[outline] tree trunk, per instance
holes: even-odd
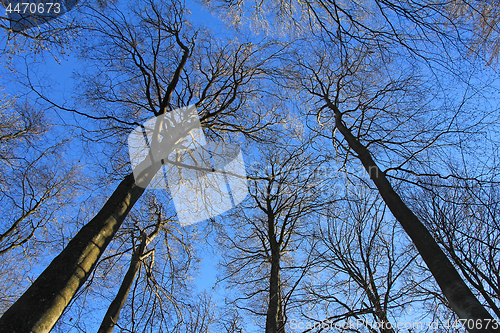
[[[481,322],[482,328],[477,328],[476,324],[470,326],[469,332],[498,332],[500,329],[492,329],[490,324],[488,329],[484,329],[488,320],[493,320],[492,316],[485,309],[468,287],[430,233],[413,212],[408,207],[394,190],[390,183],[374,161],[368,149],[360,143],[342,121],[342,115],[336,106],[328,105],[334,110],[336,126],[349,144],[350,148],[356,152],[361,162],[378,189],[383,199],[394,216],[400,223],[415,245],[418,251],[436,280],[451,307],[460,318]]]
[[[274,223],[275,219],[271,208],[270,201],[267,205],[268,223],[268,236],[270,241],[271,255],[271,265],[269,295],[269,300],[266,321],[266,333],[284,333],[283,308],[282,308],[280,272],[280,245],[276,239],[275,227]]]
[[[75,294],[88,277],[130,210],[143,193],[145,189],[160,168],[162,162],[147,158],[134,169],[136,176],[132,173],[125,177],[100,211],[88,224],[84,226],[27,290],[3,315],[0,319],[0,333],[42,333],[49,332],[57,321]],[[162,144],[163,148],[159,149],[160,142],[157,137],[161,134],[168,134],[163,131],[162,124],[163,118],[157,117],[150,153],[166,153],[159,158],[165,158],[173,149],[178,142],[194,128],[195,124],[185,124]],[[190,49],[182,43],[179,37],[179,31],[174,32],[177,44],[183,49],[183,55],[169,84],[165,95],[158,111],[153,110],[156,116],[165,114],[183,69],[190,55]],[[163,146],[167,141],[169,146]]]
[[[143,254],[146,247],[147,238],[146,234],[143,234],[140,245],[133,251],[130,265],[123,279],[120,287],[116,296],[109,306],[98,331],[98,333],[111,333],[119,318],[120,312],[124,305],[136,276],[141,266],[141,257]]]
[[[270,286],[269,293],[269,301],[267,314],[266,319],[266,333],[285,333],[284,327],[282,308],[282,304],[280,288],[280,275],[279,277],[280,263],[279,252],[276,254],[272,253],[271,264]]]
[[[380,333],[394,333],[394,328],[393,330],[392,324],[387,317],[387,311],[380,302],[380,299],[375,285],[372,276],[369,276],[370,282],[369,280],[370,286],[366,280],[362,286],[365,291],[370,302],[373,308],[373,313],[376,317],[380,326]]]
[[[162,164],[155,163],[143,171],[140,179],[136,182],[132,173],[126,176],[96,216],[78,232],[76,236],[71,240],[63,251],[59,254],[21,297],[6,311],[0,319],[0,333],[45,333],[50,331],[78,290],[84,283],[130,210],[145,190],[144,184],[148,184]]]

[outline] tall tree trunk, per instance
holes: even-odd
[[[267,314],[266,319],[266,333],[285,333],[284,326],[282,308],[282,303],[280,285],[280,257],[279,253],[272,253],[271,264],[270,286],[269,291],[269,301]]]
[[[88,224],[84,226],[27,290],[3,315],[0,319],[0,333],[45,333],[50,331],[78,290],[88,277],[130,210],[161,167],[161,162],[147,158],[135,168],[136,174],[132,173],[125,177],[100,211]],[[165,152],[160,158],[168,156],[175,146],[194,127],[189,124],[182,125],[181,130],[175,132],[175,136],[161,142],[162,149],[159,149],[160,142],[158,138],[161,134],[170,134],[163,131],[163,118],[156,118],[155,129],[151,143],[150,158],[155,153]],[[180,39],[178,30],[173,33],[177,43],[183,51],[183,55],[169,84],[158,111],[154,110],[154,114],[158,116],[166,113],[172,96],[191,51]],[[163,146],[168,141],[168,146]]]
[[[471,332],[499,332],[500,329],[493,330],[490,323],[489,328],[485,330],[487,320],[493,320],[492,317],[467,286],[455,268],[427,229],[397,194],[385,176],[380,170],[366,147],[362,145],[342,121],[342,114],[335,105],[328,100],[329,107],[335,112],[335,124],[348,143],[350,148],[356,152],[361,162],[378,189],[383,199],[394,216],[400,223],[415,245],[424,261],[436,280],[451,307],[460,318],[473,321],[480,320],[482,324],[480,329],[474,324],[472,329],[467,329]]]
[[[120,312],[128,296],[129,292],[142,263],[141,257],[144,253],[147,242],[147,237],[145,233],[143,233],[140,244],[133,252],[129,267],[123,279],[117,294],[113,301],[111,303],[104,317],[100,327],[97,333],[111,333],[119,318]]]
[[[280,245],[276,238],[274,221],[274,217],[270,203],[269,201],[267,206],[268,212],[268,236],[270,241],[271,255],[271,266],[269,292],[269,300],[266,318],[266,333],[285,333],[284,325],[281,292],[280,269]]]
[[[162,164],[155,163],[143,171],[140,178],[135,182],[133,173],[126,176],[96,216],[78,232],[76,236],[71,240],[63,251],[59,254],[21,297],[6,311],[0,319],[0,333],[45,333],[50,331],[78,290],[84,283],[130,210],[145,190],[145,184],[149,183]]]

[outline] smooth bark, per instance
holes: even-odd
[[[408,207],[395,191],[383,172],[378,167],[367,148],[363,145],[359,141],[345,125],[342,120],[342,114],[334,104],[328,101],[329,106],[335,113],[335,120],[336,126],[348,143],[350,148],[357,153],[359,159],[379,191],[383,199],[394,216],[400,223],[415,245],[419,253],[434,277],[453,310],[461,319],[472,320],[476,323],[479,319],[482,328],[477,328],[475,323],[468,332],[499,332],[500,329],[492,329],[492,321],[488,329],[484,328],[488,320],[493,321],[492,317],[468,287],[430,233],[418,218]]]
[[[99,329],[97,333],[110,333],[113,331],[114,327],[118,321],[121,310],[127,298],[136,276],[142,264],[141,258],[145,251],[147,238],[145,234],[143,234],[140,244],[133,252],[129,267],[123,279],[117,294],[116,296],[109,306]]]
[[[281,245],[276,239],[274,214],[269,201],[268,202],[267,208],[268,216],[268,235],[270,243],[271,253],[271,265],[269,295],[268,309],[266,319],[266,333],[284,333],[285,331],[284,327],[282,303],[281,293],[280,268],[280,247]]]
[[[145,169],[142,173],[140,179],[136,182],[133,174],[127,175],[117,188],[97,215],[79,231],[66,247],[51,263],[22,296],[6,311],[0,319],[0,333],[45,333],[50,331],[78,290],[84,283],[130,210],[145,190],[144,184],[149,183],[161,165],[157,163]],[[143,185],[138,187],[138,183]]]
[[[6,311],[0,319],[0,333],[45,333],[50,331],[55,324],[78,290],[86,280],[97,263],[100,257],[112,239],[130,210],[143,193],[163,163],[153,158],[147,158],[134,169],[136,176],[132,173],[125,177],[97,215],[86,225],[82,228],[66,247],[51,263],[22,296]],[[157,147],[160,143],[158,138],[160,134],[169,135],[163,129],[163,117],[157,117],[150,153],[165,152],[164,159],[173,150],[177,143],[193,129],[193,124],[183,124],[180,131],[176,131],[176,137],[169,136],[160,144],[165,145],[161,150]],[[177,44],[182,48],[182,57],[161,101],[160,110],[153,110],[156,117],[166,113],[172,96],[191,51],[180,39],[178,30],[174,34]]]
[[[280,257],[279,252],[275,254],[273,250],[271,261],[270,287],[269,292],[269,301],[267,314],[266,319],[266,333],[277,333],[275,332],[283,333],[285,332],[283,318],[282,306],[282,302],[280,288],[281,281],[280,280]]]

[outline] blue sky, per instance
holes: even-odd
[[[34,55],[29,52],[24,52],[15,56],[8,68],[3,66],[0,70],[0,83],[6,94],[28,99],[33,102],[39,97],[33,93],[25,95],[26,88],[18,80],[11,70],[15,69],[26,84],[28,78],[35,87],[57,104],[67,106],[78,105],[73,98],[73,93],[77,83],[73,74],[82,70],[82,65],[75,53],[76,49],[70,46],[63,54],[56,54],[57,60],[52,53],[44,52]],[[75,137],[80,133],[79,127],[83,124],[93,125],[84,117],[76,115],[71,112],[62,110],[57,108],[47,113],[52,127],[48,139],[55,141]],[[194,273],[194,285],[198,293],[205,291],[212,292],[216,279],[216,266],[219,258],[208,245],[201,244],[197,250],[201,260],[198,273]],[[186,6],[191,12],[189,18],[195,28],[198,27],[209,26],[221,39],[235,34],[224,28],[225,24],[197,2],[187,2]],[[92,156],[88,156],[78,140],[71,140],[68,145],[65,158],[73,163],[77,163],[89,177],[95,170],[95,162]],[[45,256],[33,264],[25,280],[25,286],[42,271],[60,250],[57,246],[49,256]],[[224,303],[224,290],[218,287],[217,292],[213,293],[214,300],[221,305]],[[98,323],[104,314],[107,303],[102,301],[101,311],[92,312],[92,316]],[[0,49],[5,48],[7,40],[5,30],[0,29]],[[78,225],[69,226],[66,237],[76,233],[79,227]],[[70,324],[62,327],[69,332],[82,332]],[[93,195],[104,189],[104,195],[114,188],[112,184],[101,189],[97,189]],[[88,322],[87,328],[91,331],[96,331],[98,327]],[[84,204],[88,196],[79,197],[77,204]],[[64,15],[77,15],[79,10],[77,6],[71,13]],[[203,229],[205,222],[201,222],[196,228]],[[90,149],[99,151],[98,144]],[[73,307],[72,313],[78,313]],[[250,333],[253,325],[249,325]],[[4,14],[3,10],[0,15]]]
[[[64,55],[58,56],[57,60],[50,54],[44,53],[33,56],[28,53],[17,55],[12,64],[18,71],[24,81],[28,75],[34,85],[41,88],[54,102],[70,107],[74,105],[78,108],[78,100],[74,100],[74,90],[78,81],[74,79],[73,72],[83,72],[84,66],[76,56],[76,47],[69,46]],[[83,207],[90,197],[109,194],[116,184],[110,180],[107,184],[99,185],[97,179],[99,173],[103,171],[101,163],[106,157],[100,156],[101,161],[94,158],[105,149],[97,142],[86,148],[76,137],[83,132],[80,127],[89,126],[88,130],[92,129],[95,124],[84,117],[76,115],[71,112],[56,109],[47,112],[54,127],[48,136],[49,140],[58,141],[66,138],[72,139],[68,144],[64,157],[71,163],[79,165],[87,178],[96,176],[91,183],[96,186],[88,195],[78,197],[77,204]],[[198,2],[190,1],[185,4],[191,12],[190,19],[194,27],[208,26],[220,38],[231,38],[235,36],[247,39],[263,40],[264,36],[253,34],[247,26],[237,31],[226,28],[224,23]],[[213,235],[209,235],[205,242],[200,242],[198,250],[200,257],[199,271],[194,274],[194,284],[196,291],[200,293],[206,290],[211,292],[216,280],[217,271],[216,266],[222,254],[213,252],[209,245],[214,243]],[[8,67],[0,68],[0,85],[5,88],[5,93],[23,98],[25,89]],[[461,86],[462,82],[446,89],[457,90],[450,95],[456,95],[458,100],[466,95],[468,104],[480,110],[485,109],[497,109],[496,101],[488,102],[471,92],[464,93]],[[498,73],[492,70],[475,72],[472,80],[486,80],[486,75],[490,76],[489,80],[492,96],[498,88],[496,78]],[[55,248],[50,255],[33,264],[34,268],[30,271],[25,283],[38,274],[58,252],[59,248]],[[214,290],[213,299],[223,305],[225,295],[228,291],[222,285]],[[63,226],[62,231],[67,236],[75,234],[83,221],[79,221],[80,224]],[[96,304],[102,309],[91,314],[98,323],[105,312],[106,303]],[[201,222],[192,227],[186,227],[186,230],[195,230],[203,235],[207,222]],[[245,161],[249,164],[260,158],[252,152],[253,148],[249,147]],[[5,31],[0,28],[0,50],[5,46]],[[258,328],[248,321],[247,326],[247,332],[258,332]],[[33,102],[37,100],[36,94],[31,93],[26,97]],[[90,331],[94,330],[96,323],[89,323],[87,327]],[[78,7],[67,15],[78,15]],[[87,149],[93,150],[97,155],[87,155]],[[78,329],[66,327],[71,332],[82,332]],[[474,161],[480,166],[483,162],[480,158]],[[70,315],[76,313],[79,309],[72,309]],[[484,154],[484,160],[489,159],[489,154]],[[67,212],[70,216],[77,210]],[[409,314],[405,320],[412,321]],[[452,159],[459,156],[453,153]],[[390,163],[392,156],[387,156]],[[497,161],[489,160],[494,165]]]

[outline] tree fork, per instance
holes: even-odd
[[[499,332],[500,329],[492,329],[493,318],[476,297],[465,283],[455,268],[427,229],[418,218],[401,199],[373,159],[368,149],[362,145],[342,121],[342,114],[337,107],[326,97],[327,104],[335,112],[335,124],[348,143],[350,148],[356,152],[365,169],[376,186],[386,204],[394,216],[400,223],[412,241],[434,277],[454,312],[462,319],[473,320],[474,324],[472,329],[465,325],[469,332]],[[490,322],[489,328],[485,328],[486,320]],[[480,321],[481,328],[475,325]]]
[[[151,163],[146,160],[135,168],[142,171],[134,181],[134,173],[129,174],[125,177],[99,212],[89,223],[85,225],[27,290],[0,318],[0,333],[45,333],[50,331],[74,296],[89,276],[104,251],[121,225],[130,210],[138,200],[161,166],[158,162]],[[191,51],[180,39],[178,30],[175,34],[177,44],[183,49],[183,55],[167,88],[167,92],[162,100],[159,112],[153,111],[156,116],[164,114]],[[173,138],[171,149],[185,133],[178,133],[180,138]],[[161,123],[157,121],[154,126],[158,134]],[[158,140],[153,140],[152,145],[159,144]],[[141,167],[142,163],[146,163],[147,167]],[[185,131],[189,132],[190,128],[186,127]]]

